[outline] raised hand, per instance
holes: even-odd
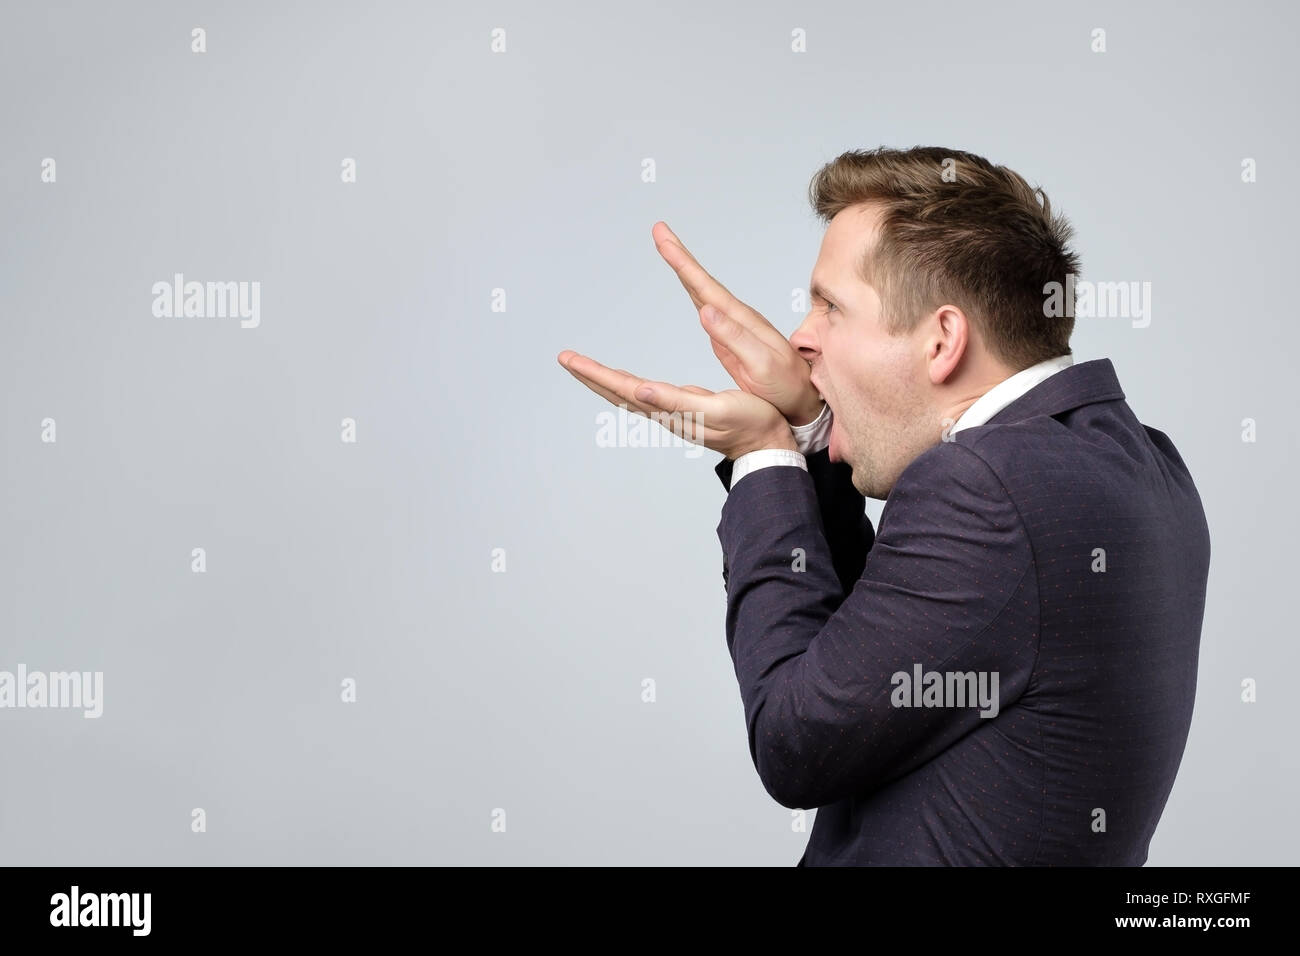
[[[664,222],[660,221],[651,230],[659,253],[677,275],[700,314],[701,323],[710,338],[715,355],[742,390],[765,400],[778,409],[790,425],[804,425],[818,417],[822,406],[821,398],[810,382],[808,364],[789,341],[761,314],[735,297],[705,270]]]
[[[570,349],[557,355],[557,361],[577,379],[616,406],[624,406],[633,413],[650,418],[687,441],[721,452],[727,458],[735,459],[748,452],[768,448],[798,449],[788,424],[774,406],[757,396],[738,390],[711,392],[698,386],[677,386],[639,378],[621,369],[611,369]]]

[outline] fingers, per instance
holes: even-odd
[[[726,347],[715,340],[711,339],[710,341],[713,352],[723,367],[731,376],[738,386],[744,387],[749,381],[745,374],[745,370],[739,361]]]
[[[647,417],[656,412],[690,412],[692,418],[699,416],[714,399],[714,393],[696,386],[677,387],[667,383],[649,381],[621,370],[611,369],[594,360],[566,349],[557,358],[561,365],[586,386],[615,405],[623,404]]]
[[[771,355],[771,349],[745,325],[717,310],[711,305],[705,305],[701,310],[701,324],[715,345],[726,350],[751,378],[762,377],[764,369]],[[724,366],[735,376],[735,372],[723,361]]]
[[[666,224],[660,220],[652,228],[652,236],[661,255],[674,270],[697,310],[707,305],[719,310],[733,321],[746,328],[760,340],[768,343],[770,347],[777,348],[788,341],[767,319],[740,300],[707,272]]]
[[[566,350],[557,357],[560,364],[578,380],[614,405],[625,405],[634,413],[647,416],[656,409],[637,400],[633,394],[635,388],[644,381],[622,370],[609,369],[597,362],[571,350]]]
[[[668,227],[665,223],[659,222],[651,229],[657,249],[665,260],[674,270],[697,309],[707,302],[711,302],[727,311],[743,305],[720,283],[707,272]]]
[[[753,426],[754,406],[763,404],[745,393],[736,391],[714,392],[697,385],[675,386],[669,383],[646,380],[619,369],[611,369],[570,349],[557,355],[557,361],[574,377],[609,402],[647,418],[686,441],[729,455],[736,445],[738,432]]]
[[[715,398],[714,393],[696,387],[680,387],[662,382],[642,381],[634,388],[634,395],[637,400],[663,411],[689,413],[694,417],[703,413],[713,402]]]

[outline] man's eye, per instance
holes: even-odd
[[[837,308],[834,303],[827,301],[826,306],[828,312],[834,310]]]

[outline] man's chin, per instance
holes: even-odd
[[[852,466],[850,466],[851,471],[850,480],[856,492],[866,498],[881,498],[874,488],[864,487],[866,477],[852,471]]]

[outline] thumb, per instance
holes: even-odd
[[[701,323],[716,348],[721,347],[731,354],[747,375],[752,375],[753,370],[762,366],[766,349],[761,341],[748,330],[745,325],[728,316],[711,304],[706,304],[700,310]],[[735,378],[735,371],[728,366]]]

